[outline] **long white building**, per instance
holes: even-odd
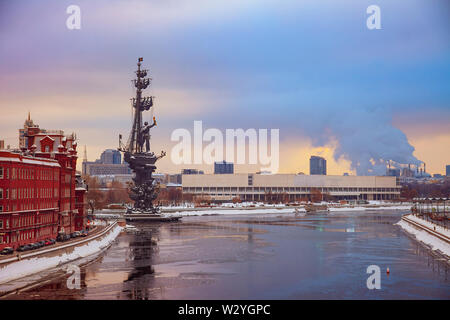
[[[324,195],[330,196],[337,200],[347,199],[374,200],[391,200],[399,197],[401,188],[397,181],[396,177],[380,176],[346,176],[279,174],[239,174],[214,174],[192,175],[182,175],[182,183],[183,193],[190,193],[194,195],[205,195],[216,201],[229,201],[237,197],[246,201],[264,201],[268,194],[286,194],[290,201],[311,198],[311,192],[318,190]]]

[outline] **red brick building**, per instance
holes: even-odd
[[[75,135],[65,136],[62,130],[47,130],[41,129],[28,117],[23,129],[20,129],[20,150],[13,151],[7,150],[0,150],[0,250],[6,247],[16,248],[21,245],[51,238],[56,238],[59,233],[68,233],[84,229],[86,225],[85,208],[85,194],[86,190],[81,179],[76,178],[77,147]]]

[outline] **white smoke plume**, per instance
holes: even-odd
[[[351,169],[356,171],[357,175],[385,175],[389,159],[399,165],[419,165],[423,163],[413,155],[414,147],[409,143],[405,134],[400,130],[392,125],[389,112],[381,109],[348,109],[320,110],[313,110],[309,117],[302,118],[303,125],[305,132],[310,136],[315,147],[327,145],[335,139],[338,143],[334,156],[336,160],[343,157],[351,162]]]

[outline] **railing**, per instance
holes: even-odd
[[[414,204],[411,209],[412,213],[419,216],[425,220],[431,222],[448,229],[450,225],[450,214],[449,199],[445,198],[415,198],[413,200]]]
[[[434,218],[430,215],[426,213],[421,213],[423,214],[418,213],[414,213],[414,214],[427,221],[438,225],[447,229],[449,229],[450,226],[450,222],[447,216],[442,216],[443,219],[438,219]],[[448,216],[448,213],[447,214]]]
[[[450,243],[450,238],[445,235],[434,230],[422,224],[416,222],[408,218],[408,216],[403,216],[402,219],[403,220],[425,231],[431,234],[448,243]]]

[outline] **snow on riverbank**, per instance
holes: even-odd
[[[401,220],[395,224],[399,226],[409,233],[415,236],[417,240],[422,242],[430,246],[434,250],[438,250],[450,258],[450,244],[434,236],[426,231],[420,229],[403,220]],[[421,224],[426,225],[424,220],[418,218]],[[412,214],[407,217],[412,220],[417,221],[415,219],[411,219]],[[427,223],[431,225],[431,229],[433,229],[434,224]],[[436,226],[436,231],[438,231],[438,226]]]
[[[220,208],[215,209],[213,208],[206,210],[201,210],[183,211],[177,212],[175,213],[182,216],[205,215],[222,215],[255,214],[284,214],[295,213],[293,208],[279,207],[281,208],[270,208],[258,207],[260,208],[238,209],[230,209],[224,210]],[[380,207],[331,207],[327,209],[331,212],[337,212],[360,211],[385,210],[406,210],[410,209],[410,206],[384,206]],[[301,208],[297,208],[298,212],[306,212],[305,208],[299,207]]]
[[[366,207],[361,206],[357,207],[344,207],[346,206],[338,207],[330,207],[327,209],[331,212],[352,211],[362,211],[383,210],[408,210],[412,207],[409,205],[396,205],[394,206],[386,206],[370,207],[372,206]]]
[[[73,251],[68,254],[64,253],[58,256],[48,257],[39,257],[21,260],[7,265],[0,269],[0,283],[4,283],[13,280],[49,269],[77,259],[89,256],[98,252],[110,245],[116,238],[122,230],[121,226],[117,226],[101,239],[91,241],[82,246],[74,247]]]
[[[212,208],[207,210],[200,210],[184,211],[176,212],[175,215],[186,216],[192,216],[215,215],[226,215],[259,214],[294,214],[294,208],[282,208],[278,209],[274,208],[260,208],[247,210],[239,209],[227,209],[229,210],[215,209]],[[298,212],[306,212],[304,208],[298,208]],[[164,214],[170,216],[169,212]]]
[[[118,219],[122,217],[122,214],[110,213],[95,213],[95,218],[116,218]],[[96,225],[101,225],[102,222],[96,221],[94,219],[93,224]]]
[[[286,205],[281,203],[274,204],[270,204],[261,202],[239,202],[237,203],[226,203],[216,204],[215,203],[214,208],[239,208],[258,207],[277,208],[282,207],[286,207]],[[182,204],[184,205],[168,206],[161,206],[160,208],[163,210],[178,210],[195,208],[196,207],[192,204]]]
[[[241,203],[224,203],[215,207],[203,207],[195,208],[191,206],[164,206],[160,207],[162,213],[167,216],[178,215],[183,216],[225,215],[250,214],[275,214],[279,213],[284,214],[294,213],[295,208],[286,206],[285,204],[265,204],[261,202],[243,202]],[[405,204],[395,203],[388,203],[380,201],[370,201],[368,205],[363,205],[355,206],[347,204],[343,204],[322,202],[321,205],[327,205],[330,212],[343,212],[390,210],[408,210],[412,207],[410,203]],[[121,215],[113,211],[104,210],[100,213],[95,214],[96,218],[121,218]],[[306,212],[303,206],[297,208],[298,212]]]
[[[426,220],[420,218],[414,215],[411,214],[407,216],[407,218],[415,222],[423,225],[429,228],[446,236],[450,238],[450,230]]]

